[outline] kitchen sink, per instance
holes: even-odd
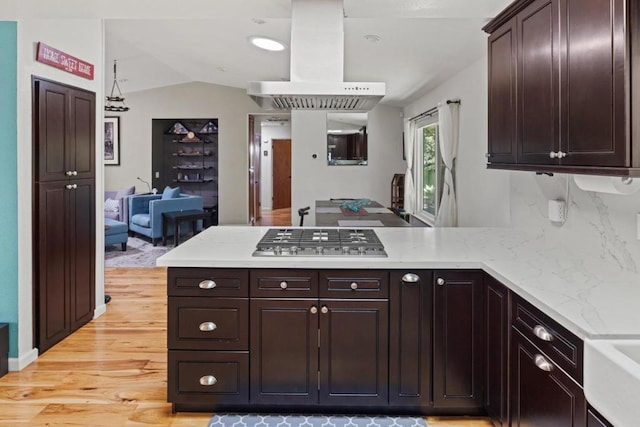
[[[590,340],[586,339],[584,350],[584,391],[588,402],[615,426],[635,426],[640,418],[640,406],[637,401],[640,394],[640,339],[626,340]]]

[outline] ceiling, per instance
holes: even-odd
[[[18,16],[57,18],[105,18],[106,72],[105,90],[110,91],[113,78],[110,65],[117,59],[119,84],[124,94],[159,87],[195,81],[245,88],[249,80],[289,80],[289,50],[278,52],[263,51],[249,44],[248,37],[252,35],[266,35],[289,45],[291,26],[291,0],[135,0],[88,1],[84,0],[31,1],[9,0],[8,10]],[[486,54],[486,35],[480,30],[486,22],[509,4],[511,0],[344,0],[344,81],[378,81],[387,83],[387,94],[381,103],[402,107],[429,91],[469,64]],[[365,35],[377,35],[381,41],[372,42],[365,39]]]

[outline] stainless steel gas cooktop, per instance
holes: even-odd
[[[373,230],[369,229],[350,229],[346,228],[334,229],[310,228],[293,228],[289,229],[269,229],[258,243],[253,255],[257,257],[264,256],[337,256],[343,257],[347,256],[368,257],[387,257],[384,247]]]

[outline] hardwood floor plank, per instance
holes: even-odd
[[[0,426],[121,426],[206,427],[212,413],[172,413],[170,404],[166,403],[166,371],[167,365],[166,326],[166,267],[151,268],[105,268],[105,290],[112,298],[104,315],[94,320],[45,353],[35,362],[20,372],[11,372],[0,379]],[[466,418],[428,417],[429,427],[488,427],[492,424],[485,418]]]

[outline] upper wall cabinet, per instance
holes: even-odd
[[[640,176],[640,126],[638,120],[632,120],[631,112],[640,107],[640,93],[634,94],[633,80],[640,81],[639,71],[632,67],[632,59],[639,54],[638,42],[639,5],[631,0],[517,0],[483,28],[490,35],[488,40],[489,92],[488,97],[489,119],[488,168],[626,176]]]

